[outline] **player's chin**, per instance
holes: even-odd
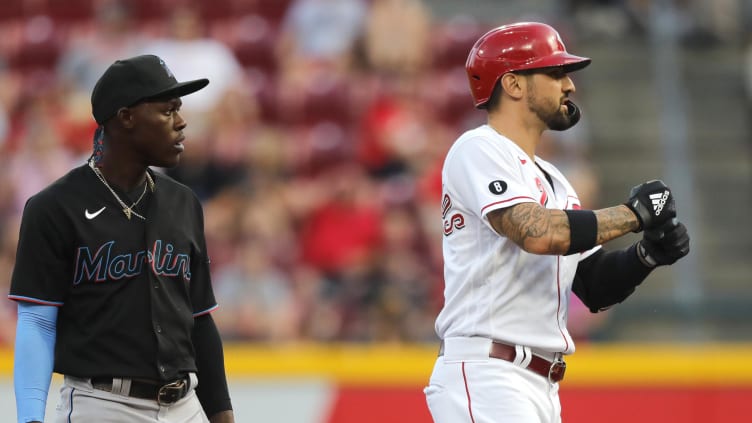
[[[173,160],[171,160],[162,167],[168,168],[172,168],[175,167],[179,164],[180,160],[180,156],[179,154],[175,156]]]
[[[556,131],[563,131],[568,129],[572,127],[576,123],[571,120],[567,114],[561,114],[556,116],[554,119],[550,119],[547,123],[548,129]]]
[[[181,152],[176,152],[178,153],[174,153],[167,155],[163,156],[154,161],[153,166],[165,168],[173,168],[179,164],[180,160]]]

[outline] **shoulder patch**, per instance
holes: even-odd
[[[507,183],[501,180],[496,180],[491,182],[488,186],[490,192],[496,195],[500,195],[504,193],[507,189]]]

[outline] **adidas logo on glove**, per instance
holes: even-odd
[[[656,217],[660,215],[667,201],[671,191],[666,190],[662,193],[657,193],[649,195],[650,200],[651,199],[654,212]]]

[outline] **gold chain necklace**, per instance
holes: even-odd
[[[93,160],[89,160],[89,166],[98,178],[112,194],[123,209],[122,210],[129,221],[133,215],[145,221],[145,217],[133,210],[140,202],[144,197],[147,191],[147,186],[153,193],[155,189],[155,183],[147,170],[146,175],[147,182],[144,186],[144,189],[138,199],[129,206],[127,206],[113,189],[107,182],[100,170],[96,166]]]

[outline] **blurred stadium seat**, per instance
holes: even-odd
[[[40,68],[45,69],[50,69],[54,67],[60,55],[65,42],[65,34],[49,16],[42,15],[38,15],[25,21],[17,48],[9,52],[8,62],[11,68],[18,70],[28,70]]]
[[[314,123],[320,121],[331,121],[343,125],[349,125],[351,118],[349,103],[349,85],[347,80],[330,75],[322,74],[317,77],[301,94],[303,97],[303,120],[307,123]]]
[[[292,0],[251,0],[251,1],[235,0],[239,3],[246,5],[240,7],[239,11],[250,12],[259,14],[267,18],[273,22],[278,23],[282,20],[289,6],[292,2]]]
[[[441,94],[434,99],[434,103],[443,122],[453,125],[461,125],[463,121],[467,118],[469,114],[476,112],[472,107],[472,103],[467,94],[467,77],[464,66],[456,66],[439,72],[436,84],[440,89],[435,90]]]
[[[20,0],[5,0],[0,2],[0,22],[19,19],[23,16],[23,12],[22,3]]]
[[[163,0],[130,0],[129,4],[132,8],[133,15],[136,21],[142,24],[152,21],[154,21],[166,18],[168,10]]]
[[[230,25],[227,43],[236,56],[241,65],[247,68],[257,68],[266,73],[276,72],[277,65],[275,55],[276,30],[273,24],[264,16],[253,14],[243,16]],[[227,27],[227,22],[219,24]]]
[[[235,5],[233,0],[211,0],[209,1],[191,1],[190,3],[194,5],[199,11],[205,23],[210,24],[217,21],[222,21],[230,18],[235,15]]]
[[[94,10],[94,0],[47,0],[44,8],[46,12],[54,21],[62,23],[67,23],[84,22],[93,18]]]
[[[440,69],[444,69],[464,65],[468,52],[475,42],[485,31],[478,21],[472,18],[464,16],[460,16],[452,19],[444,23],[438,24],[433,39],[433,50],[435,53],[433,60],[433,66]]]

